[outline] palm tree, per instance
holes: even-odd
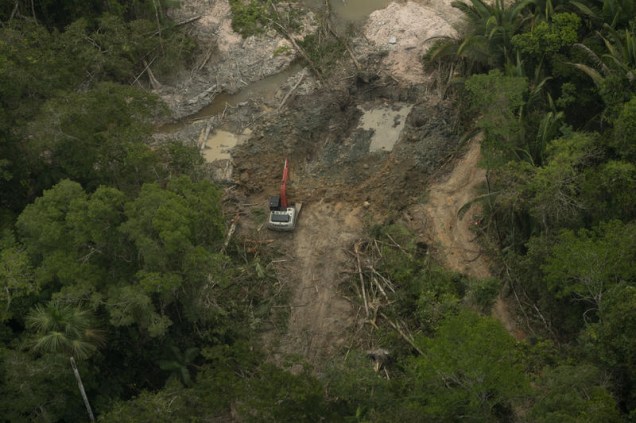
[[[32,349],[37,352],[50,353],[67,353],[91,422],[95,420],[74,358],[86,359],[103,343],[102,332],[93,328],[91,315],[86,311],[67,305],[62,305],[55,302],[51,302],[45,306],[37,305],[28,315],[26,321],[27,327],[35,332],[35,337],[32,343]]]
[[[603,36],[599,31],[598,35],[604,43],[606,52],[600,56],[583,44],[576,44],[576,46],[585,52],[590,60],[594,63],[594,68],[583,64],[573,64],[578,68],[587,74],[599,86],[605,77],[613,73],[631,82],[636,78],[634,74],[636,71],[636,26],[622,31],[617,31],[606,25],[604,28],[607,32],[607,36]]]
[[[524,24],[531,16],[527,12],[535,0],[520,0],[511,5],[506,5],[503,0],[497,0],[490,2],[486,0],[471,0],[467,2],[456,0],[450,4],[462,12],[465,18],[463,27],[457,30],[460,35],[456,38],[450,37],[439,37],[427,53],[427,60],[432,61],[447,59],[455,59],[465,66],[467,74],[484,71],[485,69],[502,68],[507,64],[514,60],[512,44],[512,37],[519,32]]]
[[[608,93],[613,93],[604,97],[605,107],[603,119],[610,120],[614,119],[622,106],[636,90],[636,25],[632,24],[629,28],[622,30],[615,30],[608,25],[604,26],[605,34],[597,33],[604,45],[604,50],[599,54],[581,42],[574,46],[583,52],[591,65],[580,63],[571,64],[590,77],[597,86],[602,88],[607,85],[614,85],[609,89],[604,89]]]

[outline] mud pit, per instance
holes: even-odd
[[[266,334],[264,338],[273,360],[278,361],[289,355],[298,355],[317,364],[345,347],[347,336],[358,322],[352,305],[340,295],[339,288],[350,260],[344,251],[365,234],[368,225],[400,220],[424,202],[429,179],[460,147],[449,104],[431,94],[426,76],[418,63],[430,37],[453,34],[458,13],[444,0],[390,3],[387,8],[373,11],[365,27],[350,42],[362,70],[358,72],[346,55],[323,86],[305,69],[289,67],[296,59],[295,52],[279,57],[273,52],[289,43],[273,32],[245,40],[231,31],[228,1],[184,0],[180,17],[202,15],[194,30],[206,50],[191,73],[174,86],[163,86],[158,91],[171,107],[175,119],[181,119],[157,138],[174,138],[200,146],[218,180],[230,188],[226,203],[229,215],[241,214],[239,233],[253,239],[271,238],[283,257],[275,266],[279,278],[292,292],[287,332],[280,338]],[[295,233],[272,233],[261,231],[268,196],[278,191],[284,158],[291,160],[290,201],[303,201],[303,207]],[[294,69],[266,89],[249,91],[253,83],[285,69]],[[239,100],[206,108],[223,93]],[[311,32],[313,15],[308,12],[302,32]],[[224,138],[225,149],[213,150],[218,139]],[[420,230],[427,221],[423,216],[416,224]],[[441,229],[431,236],[447,236]]]

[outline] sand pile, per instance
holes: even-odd
[[[456,31],[452,25],[457,22],[457,17],[452,14],[453,10],[447,9],[442,13],[427,6],[412,2],[405,3],[391,3],[387,8],[375,11],[370,16],[365,27],[365,37],[376,46],[388,49],[388,54],[385,59],[385,64],[392,76],[401,81],[409,83],[420,83],[426,80],[421,63],[421,57],[432,44],[431,38],[442,36],[456,36]]]

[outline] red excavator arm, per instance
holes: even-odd
[[[286,210],[288,206],[287,199],[287,194],[286,189],[287,191],[288,171],[289,173],[288,165],[288,161],[289,160],[285,159],[282,179],[280,191],[280,195],[281,209]]]

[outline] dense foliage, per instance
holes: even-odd
[[[170,5],[162,1],[13,2],[0,8],[0,232],[0,421],[86,421],[87,415],[69,358],[76,362],[87,396],[98,418],[137,421],[157,420],[143,414],[157,411],[152,407],[117,417],[129,404],[160,400],[173,390],[190,389],[215,397],[200,414],[226,413],[232,394],[220,395],[242,369],[255,369],[259,363],[249,339],[273,303],[267,275],[255,267],[249,256],[224,247],[225,224],[219,187],[206,180],[198,150],[176,142],[153,143],[153,124],[165,111],[159,100],[141,85],[148,80],[145,71],[150,62],[155,73],[167,78],[185,61],[195,45],[168,20],[166,10]]]
[[[427,58],[462,70],[461,90],[467,94],[466,121],[473,122],[483,131],[482,151],[489,182],[483,204],[486,217],[483,229],[498,248],[505,278],[517,297],[519,312],[525,314],[534,339],[549,339],[560,345],[559,363],[578,362],[581,366],[579,381],[605,378],[612,397],[590,395],[588,403],[615,401],[622,415],[633,415],[636,409],[634,355],[624,353],[633,347],[632,291],[636,285],[636,196],[636,175],[634,118],[636,55],[636,22],[633,1],[531,1],[510,3],[473,0],[466,4],[453,3],[466,14],[466,29],[457,39],[439,40]],[[609,414],[586,415],[573,397],[559,396],[539,401],[534,415],[537,420],[611,421]],[[555,363],[536,375],[543,387],[558,386],[576,378]]]

